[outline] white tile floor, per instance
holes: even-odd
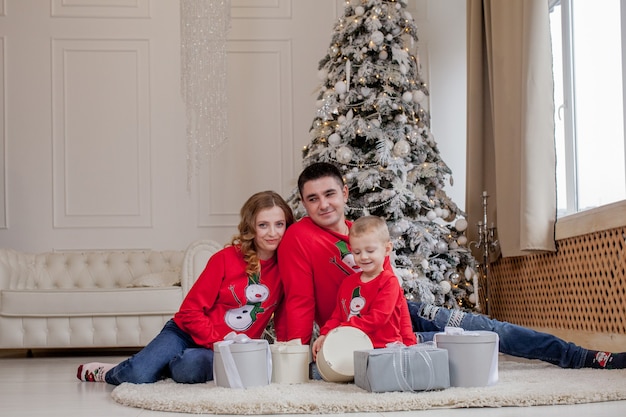
[[[91,361],[118,362],[126,357],[127,352],[117,352],[125,356],[112,356],[99,352],[92,352],[86,357],[84,353],[34,352],[34,357],[26,357],[25,352],[0,352],[0,417],[35,417],[39,416],[54,417],[179,417],[187,414],[158,412],[122,406],[113,401],[110,396],[113,387],[103,383],[86,383],[78,381],[75,375],[78,364]],[[419,412],[420,417],[518,417],[571,416],[622,417],[626,414],[626,401],[567,406],[519,407],[484,409],[451,409],[423,411]],[[416,416],[418,412],[353,414],[349,417],[403,417]]]

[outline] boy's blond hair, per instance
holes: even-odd
[[[368,233],[374,233],[385,243],[390,241],[390,234],[386,223],[384,219],[377,216],[368,215],[359,218],[354,221],[348,235],[351,237],[358,237]]]

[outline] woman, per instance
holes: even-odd
[[[278,272],[276,251],[285,231],[294,221],[291,209],[280,195],[272,191],[264,191],[252,195],[242,207],[238,233],[226,247],[212,256],[204,270],[185,298],[179,310],[156,337],[141,351],[117,365],[96,362],[80,365],[76,376],[83,381],[107,382],[116,386],[124,382],[139,383],[152,383],[168,377],[179,383],[203,383],[213,379],[213,344],[222,340],[230,332],[244,333],[251,338],[260,338],[269,321],[283,297],[283,288]],[[277,323],[277,333],[282,331]]]

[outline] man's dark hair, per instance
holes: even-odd
[[[306,167],[301,173],[298,179],[298,188],[301,198],[302,196],[302,190],[306,182],[326,177],[331,177],[336,179],[342,187],[344,184],[343,178],[339,169],[334,164],[323,162],[316,162]]]

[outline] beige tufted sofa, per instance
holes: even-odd
[[[191,244],[185,251],[108,251],[24,253],[9,249],[0,249],[0,349],[143,347],[155,336],[178,309],[185,295],[205,266],[210,256],[223,247],[210,240],[201,240]]]

